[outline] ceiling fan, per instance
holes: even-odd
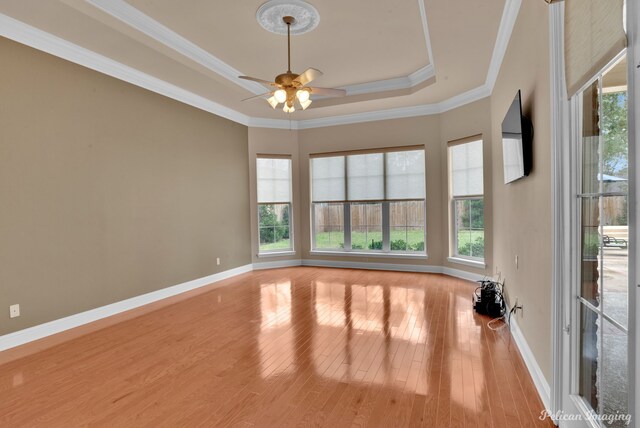
[[[271,94],[271,97],[267,99],[270,105],[275,109],[280,103],[284,103],[283,111],[287,113],[293,113],[295,110],[295,105],[296,99],[304,111],[311,103],[310,95],[314,94],[332,97],[340,97],[346,95],[346,90],[339,89],[312,87],[306,85],[324,73],[314,68],[309,68],[301,74],[296,74],[291,71],[291,62],[290,35],[291,25],[295,22],[295,18],[291,16],[285,16],[282,18],[287,27],[288,57],[288,67],[287,72],[276,76],[274,82],[248,76],[239,76],[239,78],[258,82],[267,86],[278,88],[266,93],[248,98],[242,101]]]

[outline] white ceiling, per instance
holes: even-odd
[[[286,37],[267,32],[256,22],[255,13],[264,0],[53,0],[4,0],[0,5],[0,35],[4,36],[242,123],[257,126],[300,128],[435,113],[490,95],[518,11],[521,0],[424,0],[366,1],[308,0],[320,12],[320,24],[312,32],[292,37],[292,70],[301,72],[308,67],[318,68],[326,73],[313,83],[318,86],[347,88],[346,98],[316,100],[309,109],[289,115],[273,109],[262,99],[240,100],[266,91],[261,85],[239,79],[237,75],[249,75],[269,80],[286,70]]]

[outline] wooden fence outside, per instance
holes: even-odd
[[[420,201],[407,201],[407,202],[390,203],[390,222],[391,226],[418,226],[423,227],[425,217],[424,206],[424,202]],[[318,233],[341,230],[344,230],[344,220],[343,209],[344,205],[341,203],[333,204],[316,204],[315,209],[315,221]],[[370,226],[381,226],[382,222],[382,203],[351,203],[351,224],[352,230],[356,230]]]

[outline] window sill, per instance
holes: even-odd
[[[425,260],[429,258],[425,253],[420,254],[398,253],[379,253],[367,252],[345,251],[331,251],[313,250],[309,253],[312,255],[329,256],[342,256],[359,257],[382,258],[390,258],[413,259],[420,259]]]
[[[467,266],[481,269],[485,269],[486,265],[484,261],[467,259],[458,257],[448,257],[447,260],[448,262],[453,263],[461,264]]]
[[[295,255],[297,251],[289,250],[287,251],[279,251],[260,253],[257,254],[257,257],[260,258],[277,257]]]

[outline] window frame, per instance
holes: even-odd
[[[313,196],[310,201],[310,215],[311,225],[310,229],[311,239],[311,254],[331,254],[358,255],[378,257],[405,258],[427,258],[427,231],[426,170],[426,151],[423,146],[412,146],[383,149],[376,149],[356,151],[325,153],[318,157],[345,156],[345,198],[347,194],[348,178],[346,171],[348,162],[347,157],[351,155],[374,153],[379,153],[383,154],[385,193],[386,195],[386,183],[387,177],[386,173],[387,157],[388,153],[405,151],[420,150],[424,152],[425,160],[424,170],[425,188],[425,198],[396,199],[329,201],[313,201]],[[407,251],[391,250],[390,204],[397,202],[421,202],[423,206],[422,222],[424,242],[424,251]],[[351,210],[352,206],[360,204],[380,204],[382,212],[382,249],[352,249],[352,221]],[[318,248],[317,244],[316,221],[316,207],[320,204],[343,204],[343,248]],[[313,182],[313,158],[318,156],[313,156],[309,159],[310,171],[310,182]]]
[[[257,229],[257,257],[273,256],[289,254],[295,254],[294,217],[293,190],[293,161],[291,155],[263,154],[258,154],[256,157],[256,175],[255,179],[256,187],[256,221],[255,226]],[[259,159],[284,159],[290,162],[289,173],[290,199],[289,202],[258,202],[258,167]],[[288,214],[289,242],[290,244],[288,248],[282,248],[267,250],[261,249],[261,235],[260,233],[262,228],[260,224],[260,207],[265,205],[288,205]]]
[[[476,262],[484,263],[485,259],[483,250],[483,257],[477,257],[459,254],[458,251],[458,237],[460,230],[458,227],[457,217],[456,202],[461,201],[470,201],[483,200],[483,212],[484,210],[484,195],[466,195],[462,196],[451,197],[450,203],[451,213],[451,218],[453,233],[452,240],[453,238],[453,246],[452,257]],[[485,228],[484,219],[483,221],[483,235]],[[468,230],[473,230],[470,225]],[[484,218],[484,211],[483,213],[483,220]]]
[[[457,211],[455,205],[457,201],[464,200],[483,200],[483,233],[486,229],[486,207],[484,193],[484,183],[485,179],[484,174],[484,157],[485,143],[482,135],[477,135],[449,142],[447,149],[448,183],[448,192],[450,216],[450,225],[449,230],[451,247],[449,254],[448,261],[453,262],[471,265],[469,266],[484,268],[485,266],[486,246],[481,257],[462,255],[458,253],[458,232]],[[453,170],[452,165],[453,159],[451,153],[452,147],[479,142],[481,142],[482,150],[482,170],[483,194],[474,194],[455,196],[453,194]]]

